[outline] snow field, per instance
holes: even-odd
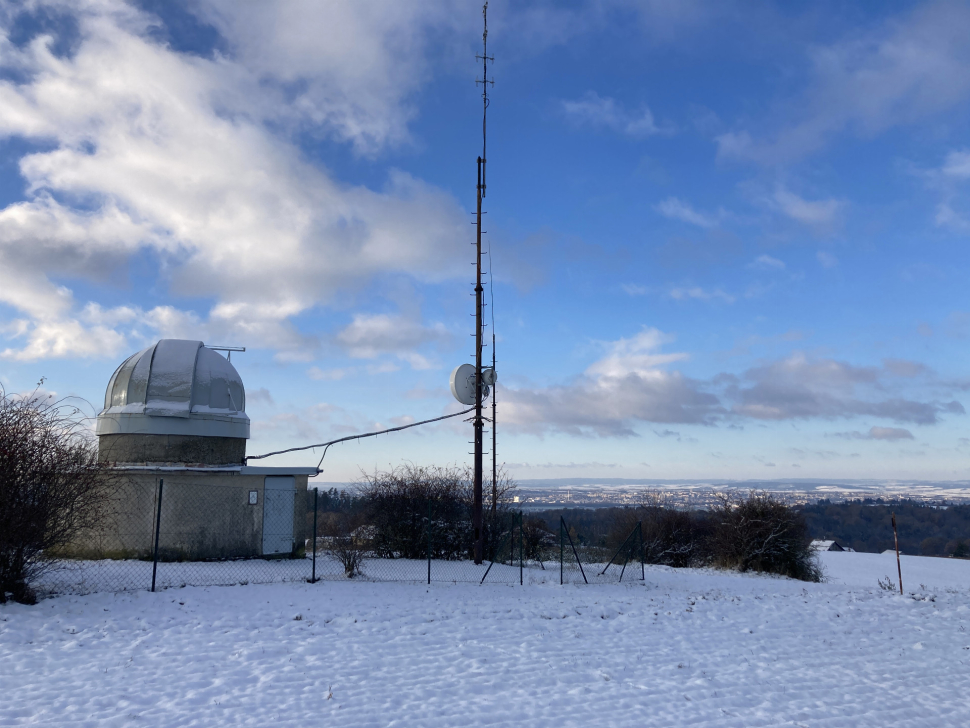
[[[877,588],[876,579],[888,575],[895,581],[895,560],[873,554],[822,554],[831,582],[820,585],[722,572],[648,567],[646,582],[558,586],[558,571],[529,571],[527,586],[334,582],[193,588],[54,598],[33,607],[0,606],[0,725],[303,726],[444,726],[467,725],[591,726],[970,726],[970,704],[965,694],[970,665],[970,563],[939,559],[904,558],[905,598]]]

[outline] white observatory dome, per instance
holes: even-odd
[[[96,431],[99,436],[122,435],[160,435],[249,439],[251,422],[245,412],[245,390],[239,373],[226,358],[199,341],[164,339],[126,359],[113,374],[107,387],[104,410],[97,417]]]

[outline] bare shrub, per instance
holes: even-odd
[[[636,507],[623,510],[614,517],[614,524],[607,541],[613,549],[617,549],[632,532],[638,522],[642,522],[643,558],[645,563],[679,567],[699,566],[707,560],[709,525],[701,512],[674,508],[662,493],[649,493]]]
[[[742,572],[753,571],[783,575],[806,581],[821,582],[822,572],[816,555],[810,548],[810,537],[804,517],[795,509],[766,492],[751,492],[746,496],[721,494],[711,513],[711,534],[710,538],[711,558],[716,565],[726,568],[735,568]]]
[[[341,564],[347,577],[352,578],[360,573],[365,557],[372,548],[374,528],[365,524],[361,514],[333,512],[323,514],[324,550]]]
[[[373,527],[373,553],[380,558],[400,558],[419,559],[427,557],[429,536],[433,558],[458,559],[471,557],[473,548],[471,517],[473,494],[472,472],[468,468],[446,467],[428,467],[406,464],[392,470],[364,476],[357,489],[366,523]],[[497,507],[494,514],[490,508],[491,482],[483,483],[485,503],[483,518],[486,554],[494,553],[511,524],[509,503],[516,484],[502,471],[497,482]]]
[[[96,527],[109,504],[109,472],[98,460],[94,438],[77,408],[38,393],[23,396],[9,395],[0,388],[0,604],[10,596],[16,601],[31,602],[36,598],[31,586],[53,563],[59,549],[67,547],[82,530]]]
[[[886,576],[885,579],[877,579],[877,583],[880,588],[887,591],[895,592],[897,588],[896,584],[891,580],[889,576]]]

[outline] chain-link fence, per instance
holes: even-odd
[[[305,556],[302,530],[306,491],[296,489],[292,478],[260,478],[258,487],[250,481],[200,482],[189,477],[165,477],[155,481],[135,480],[119,483],[104,510],[98,527],[81,532],[71,545],[50,561],[33,587],[40,595],[77,594],[105,591],[151,590],[190,585],[201,586],[309,580],[312,568]]]
[[[613,583],[636,579],[643,580],[645,576],[643,531],[642,522],[636,522],[624,538],[623,531],[609,539],[579,530],[567,520],[567,515],[559,515],[558,532],[558,553],[547,545],[544,551],[558,560],[560,583]]]
[[[643,578],[643,532],[639,522],[618,545],[578,530],[561,514],[557,529],[505,506],[484,510],[482,555],[477,561],[470,505],[461,500],[409,500],[379,507],[348,501],[335,508],[314,489],[275,488],[267,477],[264,489],[252,490],[247,485],[182,482],[161,479],[156,483],[134,483],[123,486],[99,528],[80,535],[73,546],[53,559],[34,587],[39,595],[78,594],[105,591],[152,590],[174,587],[352,579],[371,581],[523,584],[536,582],[585,583],[613,582]]]
[[[334,579],[357,578],[378,581],[500,583],[523,584],[524,570],[531,566],[526,560],[522,513],[498,508],[483,513],[483,542],[481,558],[476,562],[471,507],[462,500],[412,498],[378,506],[371,504],[342,511],[320,511],[315,494],[310,492],[315,507],[310,519],[312,533],[307,542],[307,555],[311,562],[311,579]]]

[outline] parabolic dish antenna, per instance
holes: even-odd
[[[475,405],[475,366],[466,363],[458,366],[452,373],[450,379],[450,385],[453,396],[461,403],[467,406]],[[489,393],[489,389],[483,382],[482,391],[482,399],[488,398]]]

